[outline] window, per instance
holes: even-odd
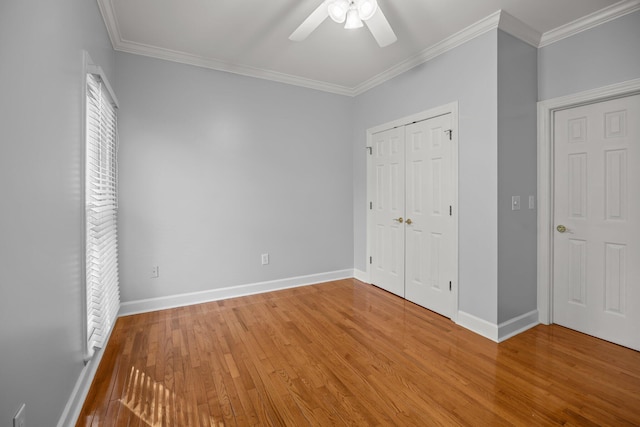
[[[86,83],[85,172],[85,233],[86,255],[85,269],[86,279],[86,320],[87,356],[91,358],[95,349],[103,347],[118,314],[119,304],[118,256],[117,245],[117,214],[118,208],[117,185],[117,106],[115,97],[100,67],[87,65]]]

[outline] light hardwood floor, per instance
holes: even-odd
[[[460,327],[445,318],[377,288],[352,279],[120,318],[116,325],[76,426],[305,426],[309,425],[488,426],[591,425],[640,426],[640,353],[557,326],[540,325],[502,343],[497,344]]]

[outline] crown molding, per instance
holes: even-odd
[[[263,69],[235,64],[185,53],[134,42],[123,39],[118,25],[114,8],[111,0],[97,0],[99,8],[105,23],[113,49],[119,51],[190,65],[252,77],[313,89],[346,96],[354,96],[353,89],[343,86]]]
[[[498,28],[507,33],[517,38],[534,47],[538,48],[542,35],[542,33],[534,29],[522,21],[514,17],[505,11],[501,10]]]
[[[359,95],[407,71],[432,59],[469,41],[489,31],[498,27],[502,11],[499,10],[485,18],[426,49],[379,74],[354,87],[353,92],[353,96]]]
[[[235,64],[185,53],[132,42],[124,40],[121,40],[119,44],[113,48],[118,51],[136,54],[149,57],[231,73],[251,77],[257,78],[313,89],[346,96],[353,96],[353,92],[351,88],[273,71]]]
[[[623,0],[617,3],[557,28],[543,33],[538,47],[543,47],[605,23],[633,12],[640,10],[640,0]]]
[[[98,5],[104,21],[114,51],[119,44],[121,40],[120,34],[121,34],[115,14],[113,3],[109,0],[97,0]]]
[[[355,96],[365,92],[409,70],[465,43],[491,30],[498,28],[527,43],[534,47],[538,46],[542,34],[503,10],[498,10],[492,14],[434,45],[358,85],[353,90]]]

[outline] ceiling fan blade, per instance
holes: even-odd
[[[385,47],[395,42],[397,38],[389,23],[379,6],[375,13],[369,20],[365,21],[366,24],[370,30],[380,47]]]
[[[290,40],[295,41],[301,41],[307,38],[328,16],[328,9],[327,5],[324,0],[321,5],[316,8],[289,37]]]

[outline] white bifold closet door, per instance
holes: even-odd
[[[401,297],[405,297],[405,226],[404,222],[405,202],[405,134],[404,127],[399,127],[375,134],[371,153],[374,157],[375,187],[372,204],[374,226],[371,265],[371,279],[374,284]]]
[[[374,175],[374,185],[372,205],[373,229],[371,252],[371,283],[450,318],[453,308],[453,295],[451,285],[457,266],[457,257],[455,241],[455,223],[452,210],[454,199],[453,151],[450,139],[451,113],[374,134],[372,148]]]
[[[640,350],[640,95],[558,111],[554,115],[554,191],[553,322],[609,341]]]

